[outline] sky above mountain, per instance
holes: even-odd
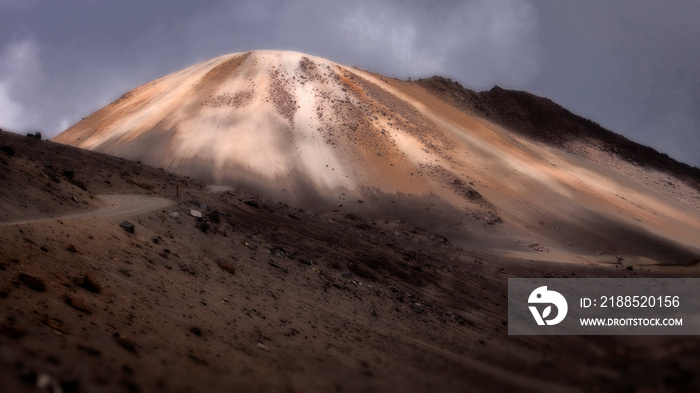
[[[394,1],[294,1],[250,0],[238,1],[208,0],[97,1],[0,0],[0,127],[20,131],[40,130],[51,137],[138,85],[220,54],[258,49],[279,49],[301,51],[402,79],[443,75],[479,91],[496,85],[527,91],[550,98],[576,113],[593,120],[610,129],[695,166],[700,166],[700,52],[696,49],[700,39],[700,4],[690,1],[561,2],[548,0]]]

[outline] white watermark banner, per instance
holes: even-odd
[[[636,278],[622,279],[600,278],[509,278],[508,283],[508,334],[513,335],[700,335],[700,278]]]

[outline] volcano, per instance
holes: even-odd
[[[65,131],[51,142],[0,131],[0,386],[11,392],[169,391],[405,392],[502,391],[699,391],[699,340],[690,336],[590,336],[510,335],[509,279],[526,277],[697,278],[700,267],[700,172],[572,113],[546,98],[499,87],[478,93],[444,77],[404,81],[294,52],[255,51],[218,57],[139,87]]]
[[[129,159],[213,184],[243,188],[292,205],[328,211],[334,208],[358,214],[396,217],[437,229],[466,245],[517,256],[591,262],[624,260],[636,264],[693,264],[700,255],[700,215],[696,177],[680,177],[658,168],[646,168],[640,164],[658,154],[623,155],[635,150],[604,136],[615,135],[547,101],[534,101],[544,109],[516,97],[499,97],[500,87],[480,98],[439,79],[414,82],[398,80],[297,52],[257,51],[221,56],[153,81],[132,91],[58,135],[54,141]],[[532,122],[537,110],[548,115],[546,124]],[[667,184],[678,185],[678,189],[668,193]]]

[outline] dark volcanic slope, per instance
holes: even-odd
[[[632,141],[623,136],[610,131],[590,120],[574,114],[551,100],[527,92],[503,89],[497,86],[487,91],[478,92],[465,88],[458,82],[442,77],[434,77],[416,81],[449,103],[470,113],[478,115],[529,138],[577,153],[576,149],[569,148],[572,142],[582,141],[596,144],[599,149],[619,157],[636,165],[666,172],[681,179],[697,190],[700,190],[700,169],[689,166],[651,148]]]
[[[698,360],[700,341],[693,337],[512,337],[507,335],[507,277],[641,277],[653,274],[647,269],[622,270],[618,265],[592,266],[526,261],[457,249],[440,236],[395,220],[371,220],[345,213],[312,214],[238,191],[214,192],[191,180],[129,161],[48,142],[0,132],[0,171],[3,175],[1,205],[32,212],[36,221],[20,223],[0,217],[0,387],[7,392],[59,391],[70,392],[175,392],[274,391],[297,392],[359,391],[377,392],[478,391],[578,391],[596,387],[600,391],[699,391]],[[15,207],[6,201],[17,194],[25,195],[23,206]],[[134,234],[122,230],[119,225],[125,219],[135,224]],[[691,268],[675,269],[673,276],[697,274]],[[191,216],[191,209],[203,213],[203,220]],[[46,163],[57,172],[45,173]]]

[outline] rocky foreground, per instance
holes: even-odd
[[[272,391],[302,392],[357,391],[697,391],[700,387],[700,339],[693,337],[524,337],[507,335],[507,277],[605,277],[698,276],[694,265],[644,270],[620,263],[580,264],[526,260],[456,247],[440,231],[423,229],[394,219],[368,218],[341,210],[319,214],[293,208],[233,189],[207,187],[192,180],[129,161],[3,132],[0,137],[0,386],[7,392]]]

